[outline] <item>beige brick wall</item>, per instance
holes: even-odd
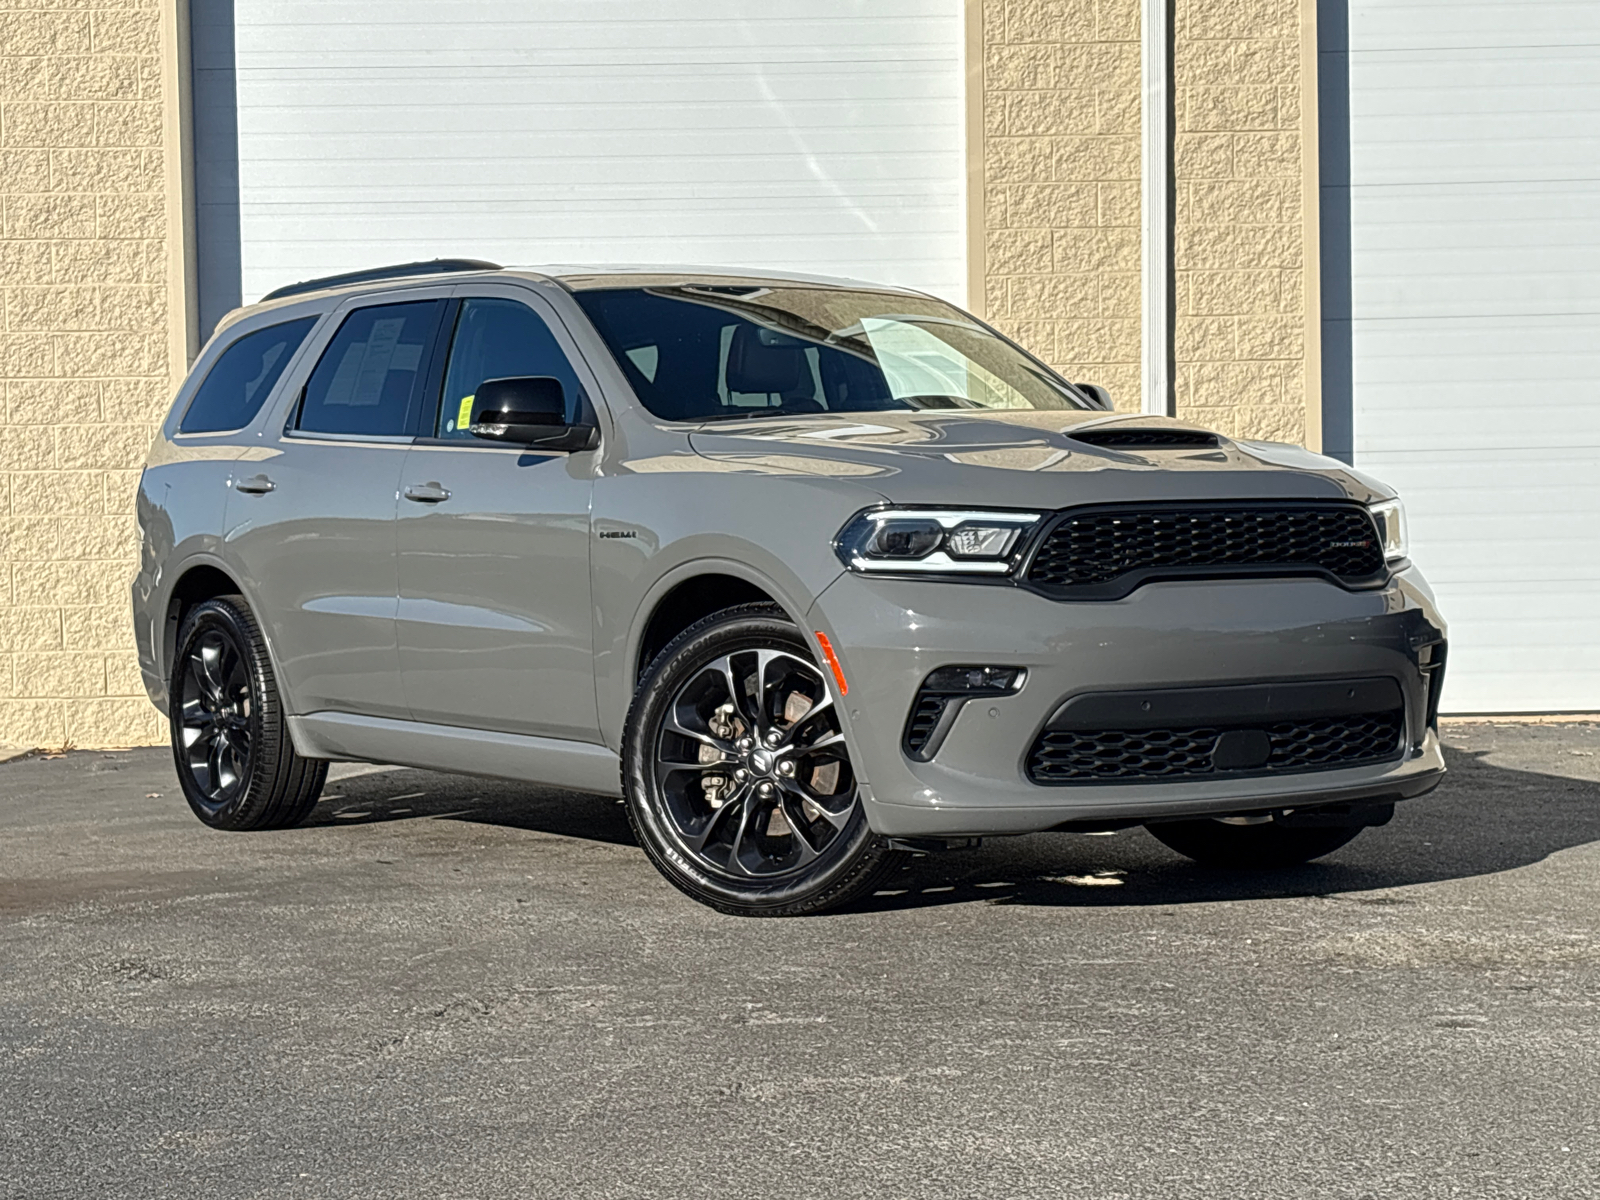
[[[1306,323],[1302,183],[1300,0],[1178,0],[1175,30],[1175,148],[1176,388],[1179,415],[1236,435],[1302,443],[1306,435]]]
[[[0,742],[32,746],[107,746],[160,740],[160,718],[143,694],[131,645],[127,590],[135,566],[134,491],[145,450],[169,395],[166,196],[160,10],[149,3],[30,4],[0,0],[0,293],[4,323],[0,340],[0,701]]]
[[[985,313],[992,322],[1071,378],[1108,386],[1119,408],[1139,408],[1140,238],[1140,61],[1138,0],[984,0],[982,12],[983,93]]]
[[[1139,409],[1140,299],[1140,7],[1137,0],[982,0],[984,301],[989,319],[1072,378],[1106,384],[1121,409]],[[1175,29],[1175,135],[1176,395],[1179,414],[1236,435],[1302,441],[1306,435],[1304,257],[1300,112],[1300,0],[1178,0]]]

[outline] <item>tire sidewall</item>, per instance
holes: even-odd
[[[625,803],[638,840],[658,870],[685,893],[722,910],[749,913],[827,905],[827,895],[848,885],[887,851],[884,843],[870,828],[858,798],[852,819],[825,852],[820,865],[769,883],[738,883],[704,869],[679,848],[657,808],[653,765],[660,722],[679,691],[706,663],[726,654],[751,649],[784,649],[815,665],[816,657],[797,627],[778,610],[763,606],[744,606],[714,614],[689,628],[662,651],[647,671],[628,716],[624,739],[623,776]]]
[[[228,600],[212,599],[199,604],[186,616],[178,638],[169,691],[169,721],[171,745],[180,786],[191,809],[202,822],[215,828],[228,829],[242,827],[257,803],[262,784],[261,757],[266,733],[265,724],[267,709],[273,701],[260,667],[262,655],[254,628]],[[232,641],[250,679],[249,755],[244,774],[244,784],[228,802],[220,807],[213,804],[196,785],[190,772],[182,740],[182,698],[189,655],[196,640],[211,631],[220,632]]]

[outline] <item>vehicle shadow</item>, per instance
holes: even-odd
[[[1047,834],[989,839],[976,849],[913,856],[879,891],[841,911],[885,911],[974,902],[1083,908],[1172,905],[1366,892],[1501,872],[1538,862],[1560,850],[1600,841],[1600,783],[1515,769],[1484,762],[1484,752],[1445,748],[1450,774],[1434,794],[1398,805],[1391,824],[1370,830],[1328,857],[1293,869],[1233,873],[1200,867],[1162,846],[1141,828],[1106,836]],[[471,822],[619,845],[635,845],[623,806],[616,800],[503,781],[395,769],[331,782],[307,825],[315,827],[427,818]],[[1405,898],[1373,897],[1359,903],[1404,904]]]
[[[332,778],[304,827],[325,827],[417,819],[456,820],[621,845],[636,845],[623,806],[619,800],[509,781],[442,774],[419,769],[394,768],[342,779]]]
[[[1322,859],[1294,868],[1253,873],[1202,868],[1162,846],[1142,828],[1110,836],[1048,835],[989,841],[975,851],[927,855],[854,909],[876,911],[975,901],[1076,908],[1180,905],[1189,903],[1338,895],[1493,874],[1536,863],[1561,850],[1600,841],[1600,782],[1512,769],[1484,762],[1484,752],[1445,748],[1450,774],[1432,795],[1399,804],[1390,824],[1365,831],[1347,846]],[[1385,905],[1410,903],[1402,896],[1364,898],[1357,902]]]

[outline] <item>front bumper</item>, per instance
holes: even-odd
[[[1164,818],[1419,795],[1435,786],[1445,769],[1437,733],[1428,723],[1428,693],[1418,649],[1443,640],[1444,628],[1426,584],[1414,570],[1406,570],[1383,589],[1357,592],[1312,579],[1153,583],[1116,602],[1057,602],[1019,588],[844,575],[821,594],[808,615],[809,627],[830,637],[849,685],[842,716],[871,826],[881,834],[906,837],[955,837],[1040,831],[1069,823]],[[1404,695],[1404,756],[1389,763],[1286,775],[1041,787],[1025,776],[1025,760],[1042,727],[1065,700],[1088,692],[1383,676],[1395,679]],[[914,761],[902,750],[902,732],[918,688],[933,668],[952,665],[1021,666],[1029,673],[1020,692],[966,702],[931,761]]]

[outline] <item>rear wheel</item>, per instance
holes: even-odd
[[[833,695],[801,632],[773,605],[744,605],[702,619],[667,646],[648,670],[628,718],[624,751],[624,782],[629,818],[644,850],[669,881],[694,899],[728,913],[756,916],[799,915],[836,907],[870,890],[900,859],[867,825]]]
[[[179,633],[169,698],[171,739],[180,785],[192,810],[207,826],[226,830],[280,829],[300,823],[314,807],[326,779],[328,762],[300,757],[292,747],[266,644],[243,598],[228,595],[200,603],[186,617]]]
[[[1269,820],[1261,823],[1237,824],[1217,819],[1154,823],[1146,827],[1155,838],[1174,851],[1204,865],[1232,869],[1269,869],[1297,865],[1328,854],[1353,840],[1364,827],[1286,827]]]

